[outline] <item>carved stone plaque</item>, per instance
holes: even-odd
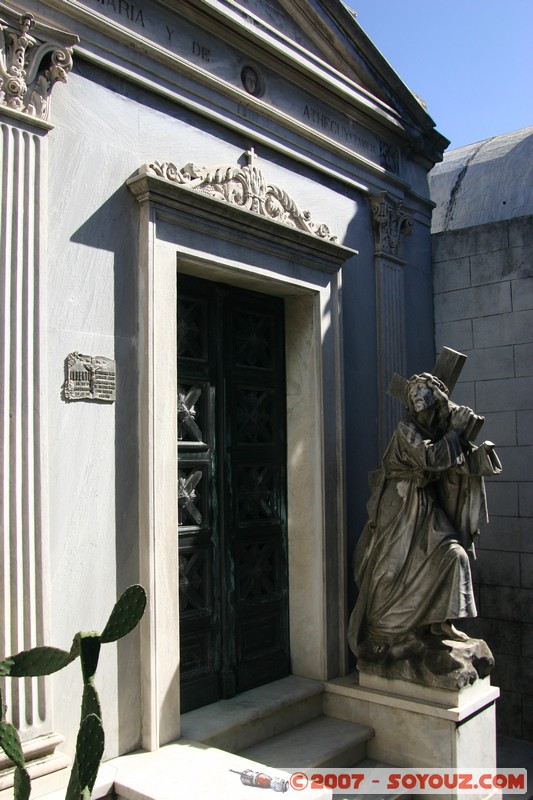
[[[93,356],[83,355],[77,352],[68,354],[66,361],[66,380],[64,386],[64,396],[66,400],[93,400],[114,402],[116,398],[116,361],[100,356]]]

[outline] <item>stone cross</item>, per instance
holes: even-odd
[[[250,147],[244,154],[247,160],[249,168],[250,167],[254,167],[255,163],[256,154],[253,147]]]
[[[438,378],[445,384],[451,394],[456,384],[466,360],[467,356],[448,347],[444,347],[437,358],[431,374]],[[391,379],[387,392],[391,396],[400,401],[404,406],[408,406],[407,391],[408,380],[395,372]],[[480,431],[484,421],[484,417],[476,416],[476,420],[469,433],[469,438],[475,440]]]

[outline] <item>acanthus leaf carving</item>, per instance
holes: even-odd
[[[50,112],[50,98],[53,87],[58,81],[65,82],[72,67],[72,47],[79,40],[76,36],[53,30],[43,25],[38,26],[34,17],[28,13],[18,17],[10,22],[0,18],[0,105],[42,120],[48,120]]]
[[[403,254],[403,246],[405,237],[413,234],[413,218],[406,210],[402,201],[394,201],[388,196],[386,191],[382,191],[371,196],[371,202],[374,230],[374,236],[376,252],[397,258],[401,258]]]
[[[198,167],[190,162],[181,168],[170,162],[153,162],[146,165],[145,171],[190,189],[269,218],[288,226],[315,235],[320,238],[334,243],[337,237],[332,235],[327,225],[313,222],[309,211],[301,211],[293,199],[283,188],[267,182],[261,170],[251,163],[244,166],[223,165],[214,167]],[[253,151],[249,151],[247,155],[252,162]]]

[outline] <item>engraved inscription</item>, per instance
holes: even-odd
[[[195,41],[192,41],[192,51],[194,56],[201,58],[201,60],[208,62],[210,61],[210,49],[202,45]]]
[[[96,400],[114,402],[116,398],[116,361],[100,356],[94,356],[83,355],[77,352],[68,354],[66,361],[66,380],[64,386],[64,396],[66,400]]]
[[[266,106],[277,109],[299,123],[303,122],[316,131],[333,139],[395,174],[400,174],[400,153],[398,148],[385,143],[355,120],[318,101],[296,84],[282,77],[276,70],[265,65],[247,63],[246,54],[177,13],[174,4],[160,4],[151,0],[79,0],[82,4],[97,9],[116,23],[120,23],[135,33],[141,32],[144,37],[182,57],[240,89],[252,98],[265,98],[265,108],[254,108],[252,104],[236,101],[233,113],[255,126],[277,130],[277,122],[269,118]]]
[[[375,143],[361,135],[347,122],[337,120],[320,110],[306,104],[304,108],[303,117],[314,125],[319,127],[323,130],[353,145],[357,145],[373,154],[377,154],[377,147]]]
[[[106,10],[111,10],[116,14],[125,17],[130,21],[138,24],[144,28],[145,26],[143,10],[128,0],[96,0],[97,5],[105,7]]]

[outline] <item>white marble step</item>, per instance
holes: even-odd
[[[352,767],[366,757],[366,743],[374,734],[373,729],[367,726],[328,717],[320,716],[240,751],[239,755],[259,763],[278,768],[343,767]]]
[[[260,742],[306,722],[322,714],[322,704],[323,682],[291,675],[285,678],[240,694],[233,698],[220,701],[184,714],[181,718],[181,734],[184,739],[191,740],[230,752],[237,753]]]
[[[316,790],[309,788],[301,792],[291,790],[286,794],[276,793],[272,790],[258,789],[242,783],[241,774],[246,772],[259,773],[278,780],[288,780],[290,775],[280,770],[273,769],[228,752],[187,740],[179,740],[179,742],[165,746],[154,752],[129,754],[108,762],[115,771],[113,797],[117,800],[201,800],[241,800],[262,800],[291,797],[295,800],[332,800],[331,790]]]

